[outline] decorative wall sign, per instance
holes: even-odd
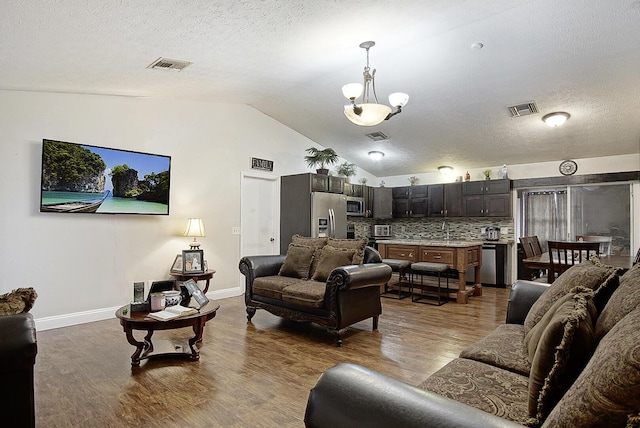
[[[252,157],[251,160],[251,168],[261,170],[273,172],[274,161],[268,160],[257,158]]]

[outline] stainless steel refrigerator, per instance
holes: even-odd
[[[341,238],[347,238],[347,223],[346,196],[342,194],[318,192],[309,191],[309,174],[288,176],[281,177],[281,202],[280,225],[280,253],[285,255],[292,236],[296,234],[315,237],[322,236]]]
[[[347,210],[346,195],[338,194],[315,192],[311,193],[311,237],[318,237],[346,238],[347,234]]]

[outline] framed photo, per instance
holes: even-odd
[[[182,250],[182,273],[193,274],[200,273],[204,273],[204,267],[203,250]]]
[[[182,273],[183,271],[183,265],[182,261],[183,259],[181,254],[177,254],[175,258],[172,266],[170,270],[171,273]]]
[[[196,301],[198,310],[205,305],[210,301],[198,286],[196,282],[192,278],[182,283],[188,291],[191,296]]]

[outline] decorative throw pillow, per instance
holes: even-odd
[[[327,243],[327,237],[318,238],[304,237],[298,234],[294,234],[291,241],[293,244],[305,246],[317,248],[323,248]]]
[[[640,308],[637,308],[620,320],[601,341],[587,365],[571,387],[551,412],[545,422],[545,426],[554,427],[589,427],[600,426],[615,427],[634,426],[640,407]]]
[[[342,249],[353,249],[357,251],[353,260],[353,264],[362,264],[364,259],[364,250],[367,243],[367,239],[344,239],[328,238],[327,244],[335,248]]]
[[[595,329],[596,337],[598,341],[603,337],[623,318],[633,310],[640,305],[640,287],[637,285],[640,284],[640,263],[635,265],[619,279],[620,284],[616,290],[612,294],[597,320]]]
[[[525,334],[534,326],[535,326],[553,304],[561,297],[567,294],[569,291],[578,286],[595,290],[602,286],[606,286],[609,282],[618,280],[617,275],[618,271],[615,267],[599,266],[590,261],[586,261],[570,268],[557,278],[532,306],[527,315],[524,322]]]
[[[315,249],[312,247],[298,245],[291,243],[288,248],[284,263],[281,267],[279,273],[280,276],[284,276],[296,278],[307,279],[309,275],[311,264]]]
[[[353,264],[353,260],[356,250],[338,249],[328,245],[321,250],[320,260],[312,279],[316,281],[326,281],[332,270],[340,266],[350,265]]]
[[[529,415],[541,423],[584,368],[595,348],[595,343],[593,323],[597,312],[592,300],[594,292],[590,289],[578,287],[569,293],[558,299],[542,318],[525,336],[525,343],[532,364],[529,379],[529,398],[528,407]]]
[[[11,315],[28,312],[32,308],[37,296],[37,294],[33,288],[29,287],[30,288],[20,288],[12,290],[11,292],[0,295],[0,315]]]

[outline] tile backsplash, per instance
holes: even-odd
[[[354,224],[356,238],[362,238],[371,236],[371,224],[391,224],[392,237],[398,239],[418,239],[422,238],[433,239],[445,239],[447,227],[449,231],[449,239],[456,240],[480,240],[484,238],[482,230],[487,227],[501,227],[501,240],[514,241],[514,226],[513,219],[501,218],[472,218],[466,217],[446,218],[400,219],[377,220],[368,218],[348,217],[348,223]]]

